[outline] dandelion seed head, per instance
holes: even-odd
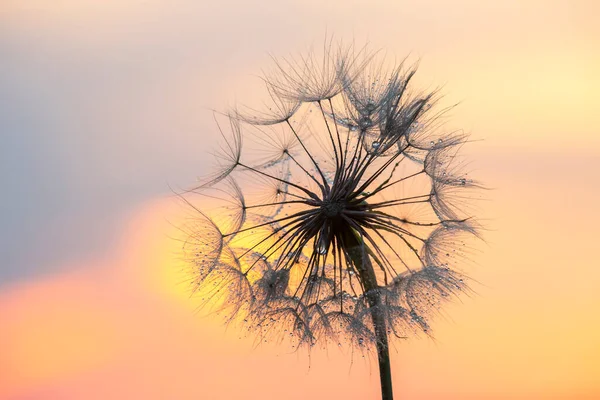
[[[197,213],[182,230],[188,235],[183,247],[195,291],[200,292],[208,308],[225,316],[228,322],[240,323],[256,335],[257,342],[289,341],[294,349],[329,343],[371,350],[389,337],[403,338],[420,334],[431,335],[431,318],[449,300],[469,290],[462,270],[470,255],[470,246],[464,246],[478,231],[469,201],[481,186],[467,175],[458,152],[468,137],[463,133],[444,130],[445,108],[437,112],[438,92],[420,93],[410,86],[417,67],[403,62],[391,68],[371,52],[344,47],[337,49],[327,41],[320,59],[314,54],[275,61],[275,74],[265,77],[271,104],[266,111],[242,107],[217,117],[224,142],[217,154],[219,169],[186,195],[185,200]],[[222,205],[210,211],[201,210],[192,196],[217,201]],[[220,127],[229,125],[229,134]]]

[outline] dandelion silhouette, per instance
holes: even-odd
[[[225,142],[217,156],[219,170],[190,192],[218,201],[223,205],[209,212],[200,210],[186,195],[185,201],[194,208],[195,215],[184,229],[188,236],[184,244],[184,255],[193,277],[193,286],[205,303],[232,321],[240,321],[261,340],[290,341],[292,348],[332,343],[366,351],[375,349],[379,365],[383,400],[393,398],[389,351],[391,338],[403,338],[420,333],[430,334],[429,320],[443,302],[468,289],[461,267],[469,253],[465,240],[477,233],[467,202],[478,185],[465,176],[458,151],[467,138],[462,132],[446,132],[443,121],[448,109],[437,110],[438,92],[417,92],[409,86],[417,68],[401,64],[387,70],[385,62],[369,52],[350,47],[334,49],[330,42],[325,44],[322,58],[314,54],[275,62],[275,72],[264,79],[272,103],[265,112],[253,109],[233,110],[225,115],[231,132],[227,134],[216,121]]]

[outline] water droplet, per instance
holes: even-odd
[[[372,148],[376,150],[380,147],[380,142],[376,141],[375,140],[372,144]]]
[[[366,129],[372,126],[372,122],[371,118],[367,116],[362,116],[358,122],[359,127],[362,129]]]
[[[359,345],[362,345],[364,341],[364,339],[363,338],[359,338],[358,341]]]
[[[324,238],[322,236],[319,240],[318,251],[319,254],[323,255],[327,253],[327,244]]]

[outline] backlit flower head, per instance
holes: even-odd
[[[198,211],[185,230],[189,235],[183,247],[196,289],[205,302],[231,320],[240,321],[261,340],[290,340],[293,347],[331,342],[367,349],[376,348],[381,363],[387,355],[389,336],[403,338],[420,332],[430,334],[430,319],[443,302],[468,289],[462,266],[469,253],[468,239],[477,232],[468,201],[479,186],[465,174],[458,151],[467,138],[465,134],[444,130],[445,109],[438,110],[438,92],[420,92],[410,86],[417,68],[403,64],[391,68],[371,53],[344,48],[335,51],[326,43],[323,57],[309,56],[276,62],[276,74],[264,79],[273,104],[266,112],[249,109],[231,111],[225,116],[230,128],[219,157],[219,169],[193,190],[200,199],[185,198]],[[219,206],[210,210],[199,210],[202,199]]]

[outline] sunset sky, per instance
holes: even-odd
[[[446,307],[434,324],[435,340],[420,338],[397,343],[391,359],[396,398],[412,400],[591,400],[600,398],[600,264],[597,258],[600,193],[600,4],[595,1],[441,1],[280,1],[104,0],[7,0],[0,2],[0,225],[0,400],[149,399],[349,399],[379,398],[377,362],[337,350],[290,353],[290,349],[269,343],[256,347],[253,339],[196,313],[197,301],[189,297],[180,268],[180,246],[173,238],[184,211],[168,187],[188,187],[212,168],[210,153],[219,138],[211,113],[252,97],[258,74],[271,65],[271,57],[298,54],[328,35],[383,49],[390,58],[420,60],[417,84],[424,88],[441,87],[448,103],[461,102],[452,114],[452,125],[466,129],[476,140],[465,147],[473,175],[490,187],[477,207],[486,229],[469,266],[476,294]]]

